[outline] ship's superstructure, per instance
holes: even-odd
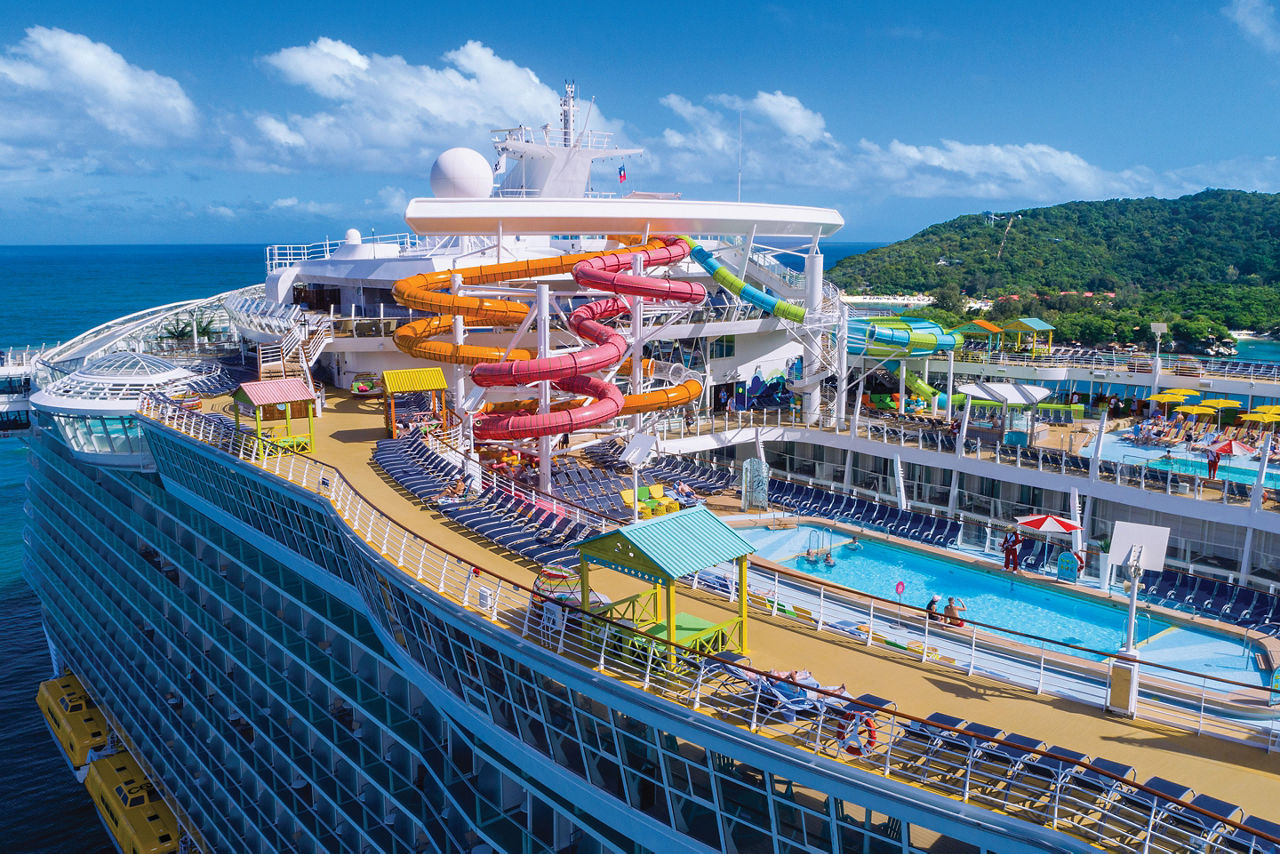
[[[1225,625],[1267,608],[1280,577],[1280,539],[1264,447],[1255,477],[1213,478],[1111,454],[1106,402],[1179,389],[1234,396],[1250,407],[1280,402],[1278,366],[1111,358],[1046,346],[1011,353],[919,321],[857,315],[823,279],[820,244],[843,224],[835,210],[642,194],[618,199],[591,192],[591,161],[635,154],[580,126],[571,88],[558,127],[496,131],[497,170],[478,152],[445,151],[431,173],[434,196],[408,202],[409,234],[268,249],[265,283],[120,319],[34,359],[25,571],[42,602],[56,678],[40,694],[51,728],[87,779],[144,780],[135,820],[176,827],[164,845],[211,851],[912,851],[1275,850],[1277,779],[1269,755],[1280,743],[1270,683],[1280,652],[1268,619]],[[1099,545],[1119,520],[1169,528],[1168,577],[1228,598],[1215,638],[1260,661],[1253,685],[1157,666],[1125,709],[1116,685],[1129,660],[1107,651],[1086,661],[1051,641],[936,624],[927,616],[742,554],[739,569],[692,565],[679,548],[634,555],[663,526],[713,540],[723,522],[686,510],[641,468],[650,440],[659,448],[643,465],[737,490],[734,510],[774,506],[983,563],[1015,515],[1051,512],[1080,522],[1072,548],[1037,547],[1040,567],[1060,551],[1076,561],[1075,594],[1110,608],[1113,569]],[[314,389],[314,402],[231,393],[248,379]],[[304,454],[293,451],[281,423],[317,412]],[[584,458],[613,464],[636,453],[619,493]],[[174,337],[170,320],[200,314],[202,333]],[[592,593],[588,562],[622,571]],[[1148,610],[1182,627],[1197,618],[1150,601]],[[888,699],[856,686],[874,678],[903,692]],[[59,718],[56,694],[89,700]],[[608,558],[590,543],[632,536]],[[697,614],[674,613],[676,589]],[[1166,778],[1191,779],[1205,799]]]

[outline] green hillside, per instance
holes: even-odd
[[[1174,338],[1188,347],[1234,327],[1273,331],[1280,326],[1280,195],[1211,190],[1177,199],[1129,199],[1074,203],[993,215],[969,215],[929,227],[909,239],[842,260],[827,276],[851,293],[934,293],[937,308],[954,316],[964,309],[962,296],[1000,299],[985,316],[995,321],[1028,314],[1042,317],[1058,326],[1063,338],[1091,344],[1150,339],[1149,322],[1167,320]]]

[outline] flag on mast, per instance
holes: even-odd
[[[621,184],[627,180],[625,165],[620,165],[618,171],[618,179]]]

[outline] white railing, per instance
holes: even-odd
[[[301,322],[301,310],[298,305],[291,304],[285,305],[272,302],[261,296],[237,295],[224,301],[224,307],[233,322],[242,328],[270,335],[285,335]]]
[[[1094,841],[1110,851],[1147,851],[1154,839],[1174,850],[1188,850],[1188,831],[1169,817],[1178,811],[1204,812],[1184,797],[1173,797],[1080,759],[1049,753],[1045,741],[1035,745],[1006,741],[1004,730],[970,730],[968,722],[924,719],[897,711],[895,703],[853,698],[849,692],[769,674],[655,637],[611,619],[565,605],[433,545],[390,520],[352,488],[336,469],[160,400],[148,398],[139,413],[326,498],[349,527],[388,562],[426,588],[482,618],[502,626],[576,664],[586,666],[729,725],[808,750],[827,759],[942,792],[978,806],[1008,808],[1013,775],[1049,756],[1064,773],[1047,774],[1027,795],[1038,807],[1018,817]],[[1262,842],[1280,842],[1224,817],[1215,817],[1214,826]],[[389,632],[400,630],[399,619],[382,604],[365,601],[373,616]],[[1106,801],[1091,787],[1078,785],[1082,774],[1107,785]],[[1019,761],[996,761],[1000,747],[1016,748]],[[1101,806],[1109,814],[1106,822],[1091,819]],[[727,642],[734,629],[732,620],[725,628]],[[925,643],[921,656],[928,659],[930,646]]]
[[[265,252],[267,273],[304,261],[328,259],[340,248],[349,244],[344,238],[317,242],[308,244],[284,244],[267,246]],[[430,248],[439,242],[439,238],[427,238],[411,233],[381,234],[361,238],[361,244],[398,245],[402,252],[417,251]]]
[[[327,315],[322,315],[317,319],[308,317],[307,336],[303,343],[303,350],[304,360],[309,366],[313,366],[326,346],[334,340],[334,330],[332,318]]]

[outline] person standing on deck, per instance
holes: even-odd
[[[1208,479],[1217,479],[1217,472],[1220,460],[1220,455],[1215,448],[1207,448],[1206,452],[1208,471]]]
[[[1010,528],[1006,534],[1001,544],[1004,556],[1004,567],[1005,571],[1017,571],[1017,560],[1019,548],[1024,539],[1014,529]]]

